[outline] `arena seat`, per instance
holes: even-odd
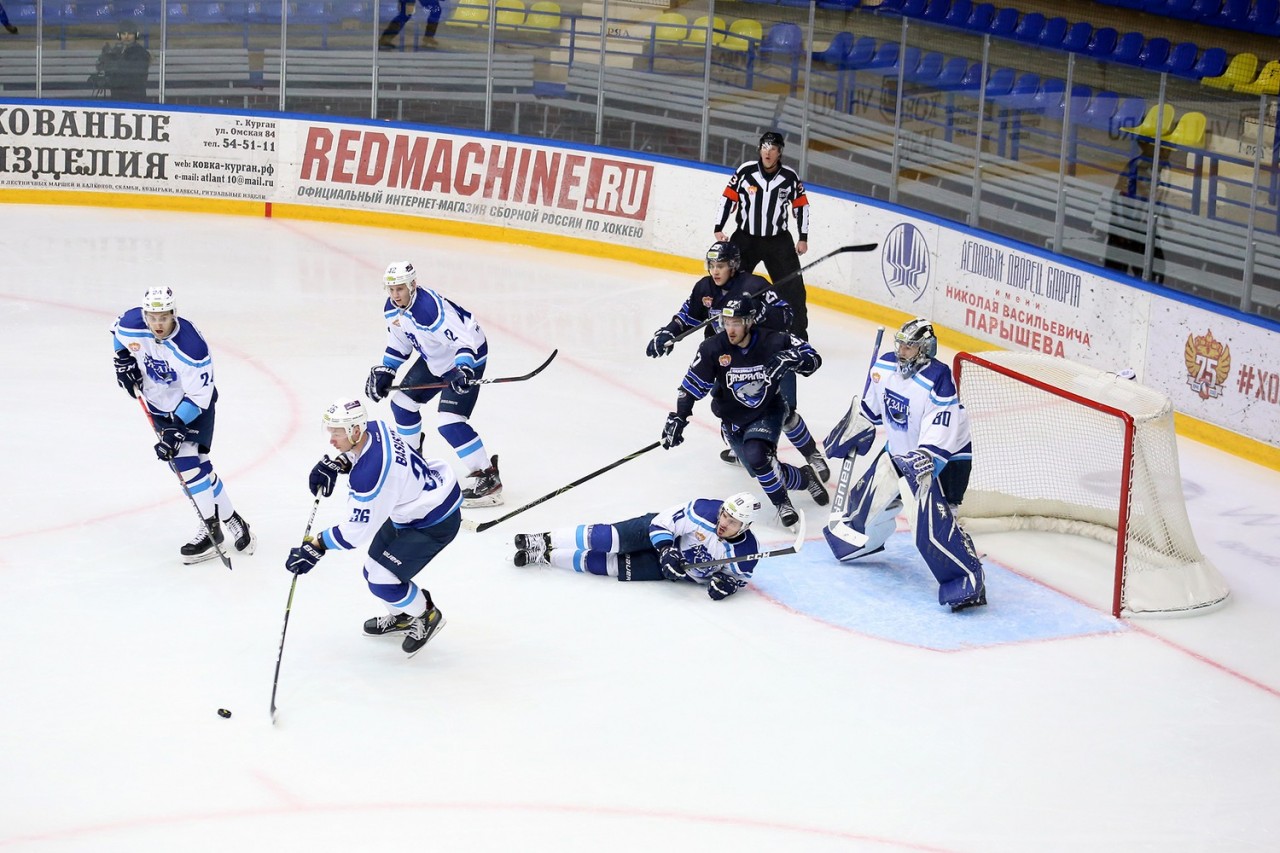
[[[942,23],[948,26],[964,28],[973,10],[974,5],[972,0],[953,0],[946,15],[942,20]]]
[[[995,15],[988,30],[992,35],[1007,36],[1012,36],[1017,27],[1020,15],[1018,9],[1008,8],[1001,8]]]
[[[710,25],[713,46],[721,44],[725,37],[727,30],[727,25],[724,18],[716,16],[712,22],[709,16],[704,15],[696,18],[690,27],[685,43],[690,46],[705,47],[708,31],[708,25]]]
[[[1195,64],[1200,52],[1199,46],[1192,42],[1181,42],[1171,48],[1165,61],[1160,67],[1151,69],[1184,76],[1188,76]]]
[[[1253,95],[1266,94],[1275,95],[1280,94],[1280,61],[1273,60],[1267,63],[1259,73],[1258,78],[1251,83],[1233,85],[1233,91],[1240,93]]]
[[[1057,49],[1061,49],[1070,25],[1067,19],[1063,17],[1053,17],[1046,21],[1036,41],[1040,46]]]
[[[1168,39],[1161,37],[1152,37],[1145,42],[1137,58],[1137,64],[1144,68],[1156,71],[1162,70],[1169,58],[1171,46]]]
[[[1161,110],[1160,105],[1152,106],[1147,112],[1141,124],[1134,126],[1117,128],[1120,132],[1143,138],[1154,138],[1157,134],[1157,127],[1162,138],[1166,137],[1173,130],[1175,111],[1172,105],[1166,103]]]
[[[1201,84],[1215,88],[1231,90],[1236,84],[1247,84],[1254,80],[1258,71],[1258,57],[1251,53],[1240,53],[1233,57],[1222,73],[1211,77],[1207,76],[1201,79]]]
[[[989,30],[995,16],[995,5],[985,2],[974,5],[969,17],[963,26],[966,29],[981,32]]]
[[[1016,40],[1031,43],[1036,42],[1045,25],[1046,19],[1044,15],[1038,12],[1029,12],[1021,17],[1011,35]]]
[[[1084,52],[1093,58],[1104,60],[1114,52],[1118,39],[1118,31],[1110,27],[1102,27],[1094,31]]]
[[[1203,113],[1196,111],[1188,111],[1178,120],[1177,124],[1166,140],[1162,140],[1167,144],[1193,148],[1202,148],[1204,143],[1207,120]]]
[[[1093,25],[1088,22],[1077,22],[1069,27],[1059,48],[1073,52],[1085,52],[1093,35]]]
[[[1118,40],[1114,49],[1109,57],[1101,56],[1097,58],[1134,65],[1139,64],[1139,56],[1142,52],[1146,42],[1145,36],[1141,32],[1131,31],[1123,34]]]
[[[841,31],[834,36],[825,50],[813,52],[812,56],[813,62],[822,62],[831,65],[842,65],[845,58],[853,47],[855,42],[855,36],[850,31]]]

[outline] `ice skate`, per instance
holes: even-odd
[[[498,458],[495,454],[491,459],[490,467],[472,473],[473,481],[471,485],[463,489],[463,506],[469,508],[494,506],[502,504],[502,486],[498,469]]]
[[[820,506],[826,506],[830,500],[828,493],[825,487],[812,466],[807,466],[802,469],[803,480],[803,484],[805,488],[813,498],[816,504]]]
[[[252,532],[249,525],[236,512],[227,519],[226,524],[233,540],[235,550],[242,554],[249,555],[253,554],[256,547],[256,537]]]
[[[806,461],[818,476],[822,483],[829,482],[831,474],[830,467],[820,451],[816,449],[813,453],[806,457]]]
[[[976,607],[985,606],[987,602],[984,585],[974,597],[950,605],[951,613],[960,612],[964,610]]]
[[[548,563],[548,554],[550,550],[550,538],[548,533],[539,533],[535,534],[516,534],[514,543],[516,550],[513,560],[517,567],[523,567],[527,565],[544,564]]]
[[[788,498],[784,498],[782,502],[776,505],[779,520],[782,525],[788,528],[793,528],[799,521],[799,515]]]
[[[402,644],[402,650],[411,658],[442,629],[446,621],[441,611],[433,605],[422,616],[413,618],[408,628],[408,633]]]
[[[379,636],[401,633],[408,631],[414,618],[404,613],[387,614],[364,621],[363,632],[365,636]]]
[[[720,454],[720,459],[724,462],[730,465],[740,465],[739,461],[732,449],[725,448],[727,449],[722,450]]]
[[[224,538],[216,513],[213,518],[207,519],[192,539],[180,548],[181,557],[184,564],[194,564],[218,557],[217,546],[223,544]],[[212,530],[212,539],[209,537]]]

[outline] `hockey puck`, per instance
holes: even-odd
[[[217,713],[220,717],[225,718],[230,718],[233,714],[227,709],[218,709]]]

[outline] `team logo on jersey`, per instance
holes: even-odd
[[[884,412],[887,420],[894,426],[901,429],[906,429],[909,417],[909,399],[887,388],[884,395]]]
[[[130,342],[127,347],[131,353],[138,353],[141,349],[141,345],[135,342]]]
[[[922,231],[910,223],[901,223],[891,231],[885,241],[882,251],[882,275],[891,295],[897,296],[900,291],[913,302],[917,301],[924,295],[930,282],[932,265],[930,252]]]
[[[731,364],[732,360],[732,356],[729,354],[723,354],[719,357],[718,362],[721,367],[727,367]]]
[[[713,304],[713,298],[710,296],[704,296],[702,299],[702,304],[704,308],[711,309]]]
[[[731,369],[726,374],[724,380],[726,387],[730,388],[735,398],[744,405],[750,408],[758,408],[763,402],[769,387],[763,374],[763,368],[758,367]]]
[[[144,365],[148,373],[155,382],[160,383],[168,384],[177,380],[176,374],[165,360],[156,359],[147,354],[144,358]]]
[[[1231,366],[1231,357],[1228,345],[1215,339],[1210,329],[1204,336],[1188,335],[1184,348],[1184,361],[1188,379],[1188,385],[1204,400],[1221,397]]]

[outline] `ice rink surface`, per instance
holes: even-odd
[[[987,556],[990,606],[955,616],[936,604],[936,586],[902,532],[879,562],[839,565],[817,533],[827,514],[801,493],[811,537],[801,554],[761,562],[752,588],[720,603],[693,586],[621,583],[547,567],[517,570],[509,560],[514,533],[630,517],[700,496],[723,497],[755,483],[717,459],[721,443],[707,402],[699,403],[682,447],[651,452],[481,534],[464,532],[417,580],[431,590],[449,626],[408,662],[395,641],[361,637],[361,621],[384,611],[362,582],[357,554],[332,553],[296,585],[280,679],[278,725],[267,713],[290,576],[282,565],[312,509],[306,473],[327,448],[318,416],[334,397],[359,394],[383,347],[380,274],[390,260],[414,260],[430,284],[477,315],[491,342],[489,377],[525,373],[556,347],[560,357],[535,381],[486,387],[472,422],[500,461],[507,505],[466,514],[483,522],[657,440],[695,342],[658,361],[643,357],[647,338],[687,297],[694,278],[595,258],[403,231],[191,214],[0,206],[4,388],[0,593],[0,851],[370,850],[382,847],[448,851],[1277,851],[1280,838],[1280,475],[1206,446],[1180,441],[1187,504],[1199,543],[1233,588],[1224,608],[1191,618],[1113,621],[1108,615],[1108,550],[1090,541],[1032,533],[974,537]],[[108,327],[157,284],[169,284],[212,347],[220,395],[213,463],[259,539],[255,556],[183,567],[176,550],[194,534],[195,514],[155,455],[145,419],[114,383]],[[800,384],[800,407],[816,435],[825,435],[863,381],[872,324],[815,307],[810,328],[826,366]],[[770,517],[756,527],[763,542],[786,541]],[[316,526],[339,519],[338,497],[323,502]],[[454,458],[429,428],[427,453]]]

